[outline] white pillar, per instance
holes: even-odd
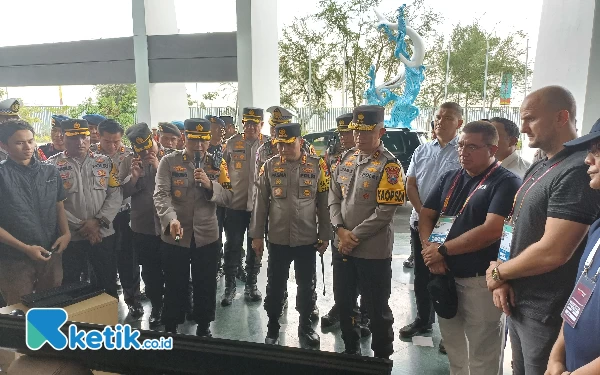
[[[138,109],[138,121],[147,123],[152,127],[156,127],[157,123],[161,121],[183,120],[189,117],[186,88],[184,83],[149,83],[149,76],[147,35],[165,35],[178,34],[179,30],[177,24],[174,0],[132,0],[132,10],[134,33],[134,44]]]
[[[600,79],[600,0],[544,0],[543,4],[533,77],[532,91],[550,85],[560,85],[570,90],[576,99],[577,107],[577,127],[580,134],[587,134],[593,124],[600,116],[600,87],[598,83]]]
[[[280,104],[279,67],[278,45],[277,0],[236,0],[237,26],[237,60],[239,109],[251,106],[265,109],[271,106]]]

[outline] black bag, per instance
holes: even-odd
[[[455,281],[453,274],[449,271],[444,275],[432,275],[430,280],[427,286],[433,305],[435,311],[441,318],[448,319],[454,318],[456,316],[458,307],[458,299]]]

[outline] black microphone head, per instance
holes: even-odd
[[[201,159],[201,153],[198,151],[197,150],[194,154],[194,158],[196,161],[200,161]]]

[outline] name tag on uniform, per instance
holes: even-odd
[[[561,315],[565,321],[574,329],[595,288],[596,284],[594,281],[589,278],[584,273],[580,278],[571,295]]]
[[[456,216],[440,216],[429,238],[429,242],[436,243],[444,243],[449,233],[456,218]]]
[[[498,259],[504,262],[508,261],[510,258],[510,251],[513,235],[513,226],[510,224],[504,224],[503,231],[501,239],[499,252],[498,255]]]

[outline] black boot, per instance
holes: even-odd
[[[321,317],[321,328],[328,328],[333,326],[337,323],[339,322],[339,311],[338,307],[335,303],[327,314]]]
[[[414,322],[408,325],[401,328],[400,331],[400,338],[410,338],[420,333],[424,333],[429,332],[433,329],[431,324],[424,324],[419,320],[415,320]]]
[[[253,302],[257,302],[262,300],[262,296],[261,292],[257,288],[257,275],[253,273],[248,275],[247,282],[245,286],[245,290],[244,292],[246,301]]]
[[[152,330],[153,329],[161,325],[162,311],[162,306],[158,305],[157,307],[153,307],[151,313],[151,315],[149,321],[149,326]]]
[[[212,337],[212,334],[210,328],[210,322],[206,323],[199,323],[196,330],[196,336],[201,337]]]
[[[298,336],[300,340],[305,340],[309,346],[314,347],[319,346],[320,342],[320,338],[313,328],[311,323],[310,318],[301,318],[300,323],[298,329]]]
[[[345,351],[342,353],[346,354],[351,355],[356,355],[360,356],[362,354],[361,351],[360,343],[357,341],[351,344],[345,344]]]
[[[225,290],[222,296],[221,305],[223,306],[227,306],[231,305],[236,293],[236,282],[235,277],[226,275],[226,283]]]
[[[265,338],[265,344],[276,345],[278,344],[279,339],[279,335],[280,325],[278,321],[269,320],[268,326],[268,330],[267,334]]]

